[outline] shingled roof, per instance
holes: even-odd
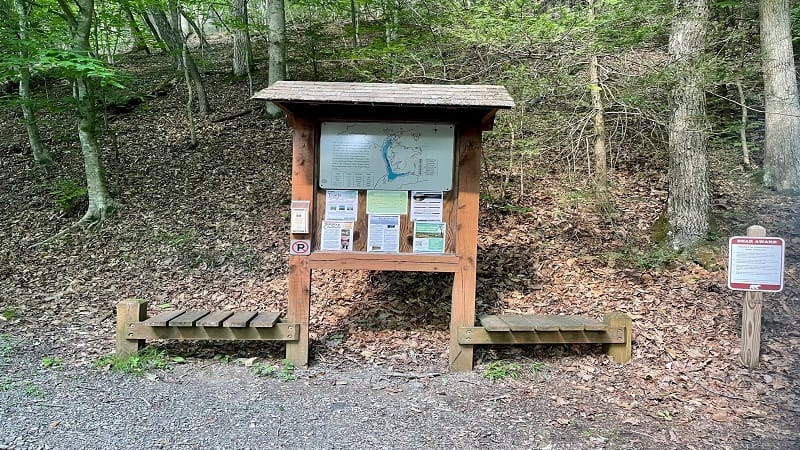
[[[255,94],[253,98],[280,103],[308,103],[352,105],[442,107],[509,109],[514,106],[514,101],[504,86],[492,85],[442,85],[332,82],[279,81]]]

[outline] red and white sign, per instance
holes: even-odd
[[[739,236],[730,238],[729,243],[728,287],[733,290],[765,292],[780,292],[783,288],[784,260],[785,244],[783,238],[769,237],[758,237]]]
[[[290,254],[293,255],[305,256],[310,255],[311,251],[311,240],[291,240],[290,245]]]

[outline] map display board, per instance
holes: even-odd
[[[319,186],[325,189],[359,189],[448,191],[452,189],[454,158],[454,124],[403,123],[325,122],[321,124],[320,149]]]

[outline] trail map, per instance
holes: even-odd
[[[341,122],[324,122],[321,127],[320,148],[320,187],[327,189],[360,189],[449,191],[452,187],[454,148],[454,126],[449,124],[356,123]]]

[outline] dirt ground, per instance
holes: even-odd
[[[497,444],[501,447],[605,448],[797,448],[800,413],[799,301],[800,200],[764,191],[743,170],[720,161],[713,170],[713,204],[720,237],[702,266],[690,258],[673,260],[650,249],[650,229],[666,205],[666,171],[618,166],[612,174],[611,211],[597,212],[582,175],[544,165],[530,172],[526,194],[502,203],[493,195],[502,180],[501,155],[487,142],[480,225],[477,312],[482,313],[580,314],[599,319],[606,311],[624,311],[633,317],[633,361],[621,366],[608,359],[597,345],[479,348],[473,375],[446,375],[450,277],[439,274],[379,272],[317,271],[313,278],[311,366],[286,383],[255,376],[245,362],[252,358],[276,364],[284,355],[281,345],[157,342],[158,348],[187,360],[168,372],[157,371],[147,389],[161,386],[163,395],[180,378],[183,395],[196,394],[233,375],[283,396],[293,396],[306,387],[322,397],[342,378],[353,391],[340,396],[347,405],[358,404],[374,393],[406,413],[386,418],[388,431],[418,410],[432,423],[442,419],[417,400],[437,396],[435,387],[454,376],[459,394],[475,400],[454,409],[482,419],[473,426],[501,434],[503,425],[530,421],[550,437],[538,439],[532,426]],[[179,85],[129,112],[106,113],[103,146],[110,188],[121,206],[117,215],[97,228],[74,230],[46,244],[36,246],[77,220],[83,211],[66,212],[55,204],[58,181],[82,182],[83,171],[74,118],[68,112],[42,112],[43,135],[57,162],[47,169],[34,167],[17,110],[0,110],[0,334],[9,343],[1,369],[3,414],[16,419],[40,411],[51,396],[66,401],[79,398],[46,388],[53,380],[85,377],[91,386],[120,383],[119,376],[94,368],[93,362],[113,351],[115,304],[125,297],[150,299],[150,313],[171,309],[286,310],[290,148],[291,131],[283,120],[266,120],[257,111],[226,120],[221,118],[260,105],[248,99],[247,83],[216,71],[206,75],[214,114],[198,121],[198,146],[191,147],[185,116],[185,90]],[[786,240],[786,288],[764,301],[761,363],[759,369],[747,370],[738,362],[741,294],[726,289],[726,237],[741,234],[753,223]],[[143,57],[127,62],[140,75],[133,88],[145,93],[171,74]],[[490,361],[513,360],[525,368],[520,379],[491,382],[479,376]],[[300,445],[309,448],[338,448],[348,442],[319,436]],[[46,400],[24,401],[27,384],[42,385]],[[357,416],[374,414],[366,408],[348,410],[355,418],[342,426],[358,430]],[[63,370],[41,370],[45,358],[63,359]],[[365,446],[399,448],[392,443],[364,440]],[[0,425],[8,437],[25,428]],[[489,445],[493,440],[473,439],[463,446]],[[453,448],[455,441],[439,440],[436,447]],[[490,404],[493,418],[477,411]]]

